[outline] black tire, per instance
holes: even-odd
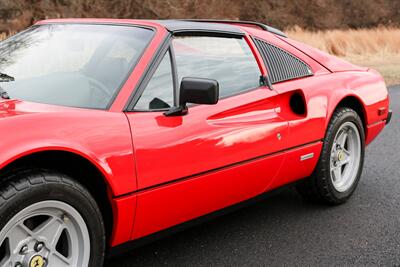
[[[329,123],[325,137],[323,141],[323,146],[319,160],[315,169],[312,175],[299,183],[296,187],[298,192],[307,200],[328,204],[332,204],[334,205],[341,204],[347,201],[355,191],[362,173],[364,159],[365,143],[365,136],[362,122],[358,114],[352,109],[345,107],[339,107],[334,113]],[[361,147],[361,156],[359,168],[355,180],[349,189],[343,192],[337,191],[333,185],[330,170],[330,159],[332,146],[336,135],[341,125],[346,122],[353,122],[357,127],[360,135]]]
[[[87,190],[75,180],[57,172],[46,170],[31,169],[29,170],[20,170],[11,172],[2,176],[0,182],[0,232],[9,220],[19,212],[25,208],[40,201],[53,200],[57,200],[68,204],[77,210],[84,220],[89,231],[90,243],[90,253],[89,266],[94,266],[98,267],[103,265],[105,249],[105,229],[100,210],[96,202]]]

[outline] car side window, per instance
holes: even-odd
[[[214,79],[219,82],[220,94],[220,98],[230,96],[251,89],[259,87],[260,70],[252,52],[244,39],[240,38],[212,37],[204,36],[187,36],[183,37],[176,37],[172,42],[176,61],[176,65],[178,77],[178,86],[183,77],[190,77]]]
[[[140,110],[149,110],[164,109],[173,106],[173,102],[174,94],[171,63],[170,53],[167,51],[163,58],[146,87],[135,106],[135,109]]]

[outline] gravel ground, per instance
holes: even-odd
[[[399,122],[400,98],[400,86],[390,88],[391,104],[394,114],[391,123],[384,131],[367,149],[364,171],[358,188],[350,201],[342,206],[330,207],[306,203],[290,188],[253,205],[134,250],[126,254],[113,258],[107,262],[105,266],[156,266],[160,265],[183,266],[226,266],[259,265],[280,266],[321,266],[332,265],[345,266],[352,265],[361,266],[372,265],[391,266],[400,265],[400,126]]]

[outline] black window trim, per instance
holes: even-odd
[[[149,64],[145,69],[137,85],[134,89],[130,97],[127,102],[123,111],[126,112],[137,112],[135,111],[144,112],[159,112],[168,110],[168,108],[164,109],[148,109],[144,110],[140,109],[135,109],[135,106],[154,74],[162,60],[164,56],[170,48],[171,40],[172,35],[170,33],[164,40],[162,44],[158,47],[157,51],[153,55],[153,56]],[[171,61],[172,64],[172,58]]]
[[[176,61],[174,47],[173,49],[172,42],[173,38],[172,36],[171,41],[169,48],[171,60],[171,67],[173,78],[172,76],[173,84],[173,99],[174,105],[175,107],[179,106],[179,100],[180,84],[178,84],[178,80],[177,65]]]
[[[174,70],[176,68],[174,63],[173,54],[171,47],[172,46],[168,46],[167,50],[160,54],[160,57],[157,58],[157,61],[153,68],[149,71],[148,80],[146,76],[146,80],[144,86],[140,88],[140,93],[138,93],[138,97],[134,103],[132,111],[137,112],[161,112],[169,110],[171,107],[166,108],[154,109],[143,109],[135,108],[136,105],[143,93],[146,89],[147,87],[164,58],[168,55],[170,59],[170,63],[171,71],[170,75],[172,75],[172,81],[174,94],[173,99],[173,105],[176,106],[175,92],[176,90],[176,80]]]
[[[125,107],[123,112],[164,112],[169,110],[171,108],[153,109],[136,109],[135,106],[140,98],[157,69],[168,50],[170,54],[173,85],[174,105],[178,107],[179,99],[179,88],[175,53],[172,44],[173,37],[192,36],[201,36],[225,38],[232,38],[244,40],[247,46],[251,47],[245,40],[245,35],[243,34],[229,32],[211,31],[180,31],[173,34],[171,32],[165,39],[154,55],[149,66],[145,69],[144,73],[140,79],[138,85],[134,90]],[[265,87],[265,85],[259,85],[261,86],[246,89],[236,92],[230,95],[218,98],[221,100],[233,97],[259,89],[261,87]],[[256,61],[256,56],[250,48],[254,60]],[[261,77],[262,75],[262,71],[259,65],[257,64]],[[188,107],[198,106],[198,104],[188,104]]]
[[[257,49],[259,53],[268,72],[267,75],[270,75],[271,71],[271,67],[269,66],[268,61],[265,57],[265,56],[257,41],[263,42],[267,44],[277,48],[289,54],[301,62],[308,67],[309,70],[311,71],[309,75],[305,75],[300,77],[295,77],[278,81],[271,82],[273,83],[271,84],[278,84],[284,82],[300,79],[305,78],[312,76],[314,76],[314,74],[313,70],[309,64],[308,64],[303,60],[297,56],[283,48],[282,48],[277,45],[271,43],[264,39],[253,36],[251,36],[251,38]]]

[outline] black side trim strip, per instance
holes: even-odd
[[[196,178],[203,175],[219,171],[231,168],[237,166],[252,162],[257,160],[277,155],[296,149],[314,144],[316,144],[323,141],[324,140],[318,140],[311,142],[293,147],[268,154],[262,155],[257,157],[242,161],[234,163],[221,167],[205,171],[192,175],[179,178],[163,183],[147,187],[127,193],[116,197],[117,198],[128,196],[130,195],[139,193],[168,185],[180,182],[191,179]]]

